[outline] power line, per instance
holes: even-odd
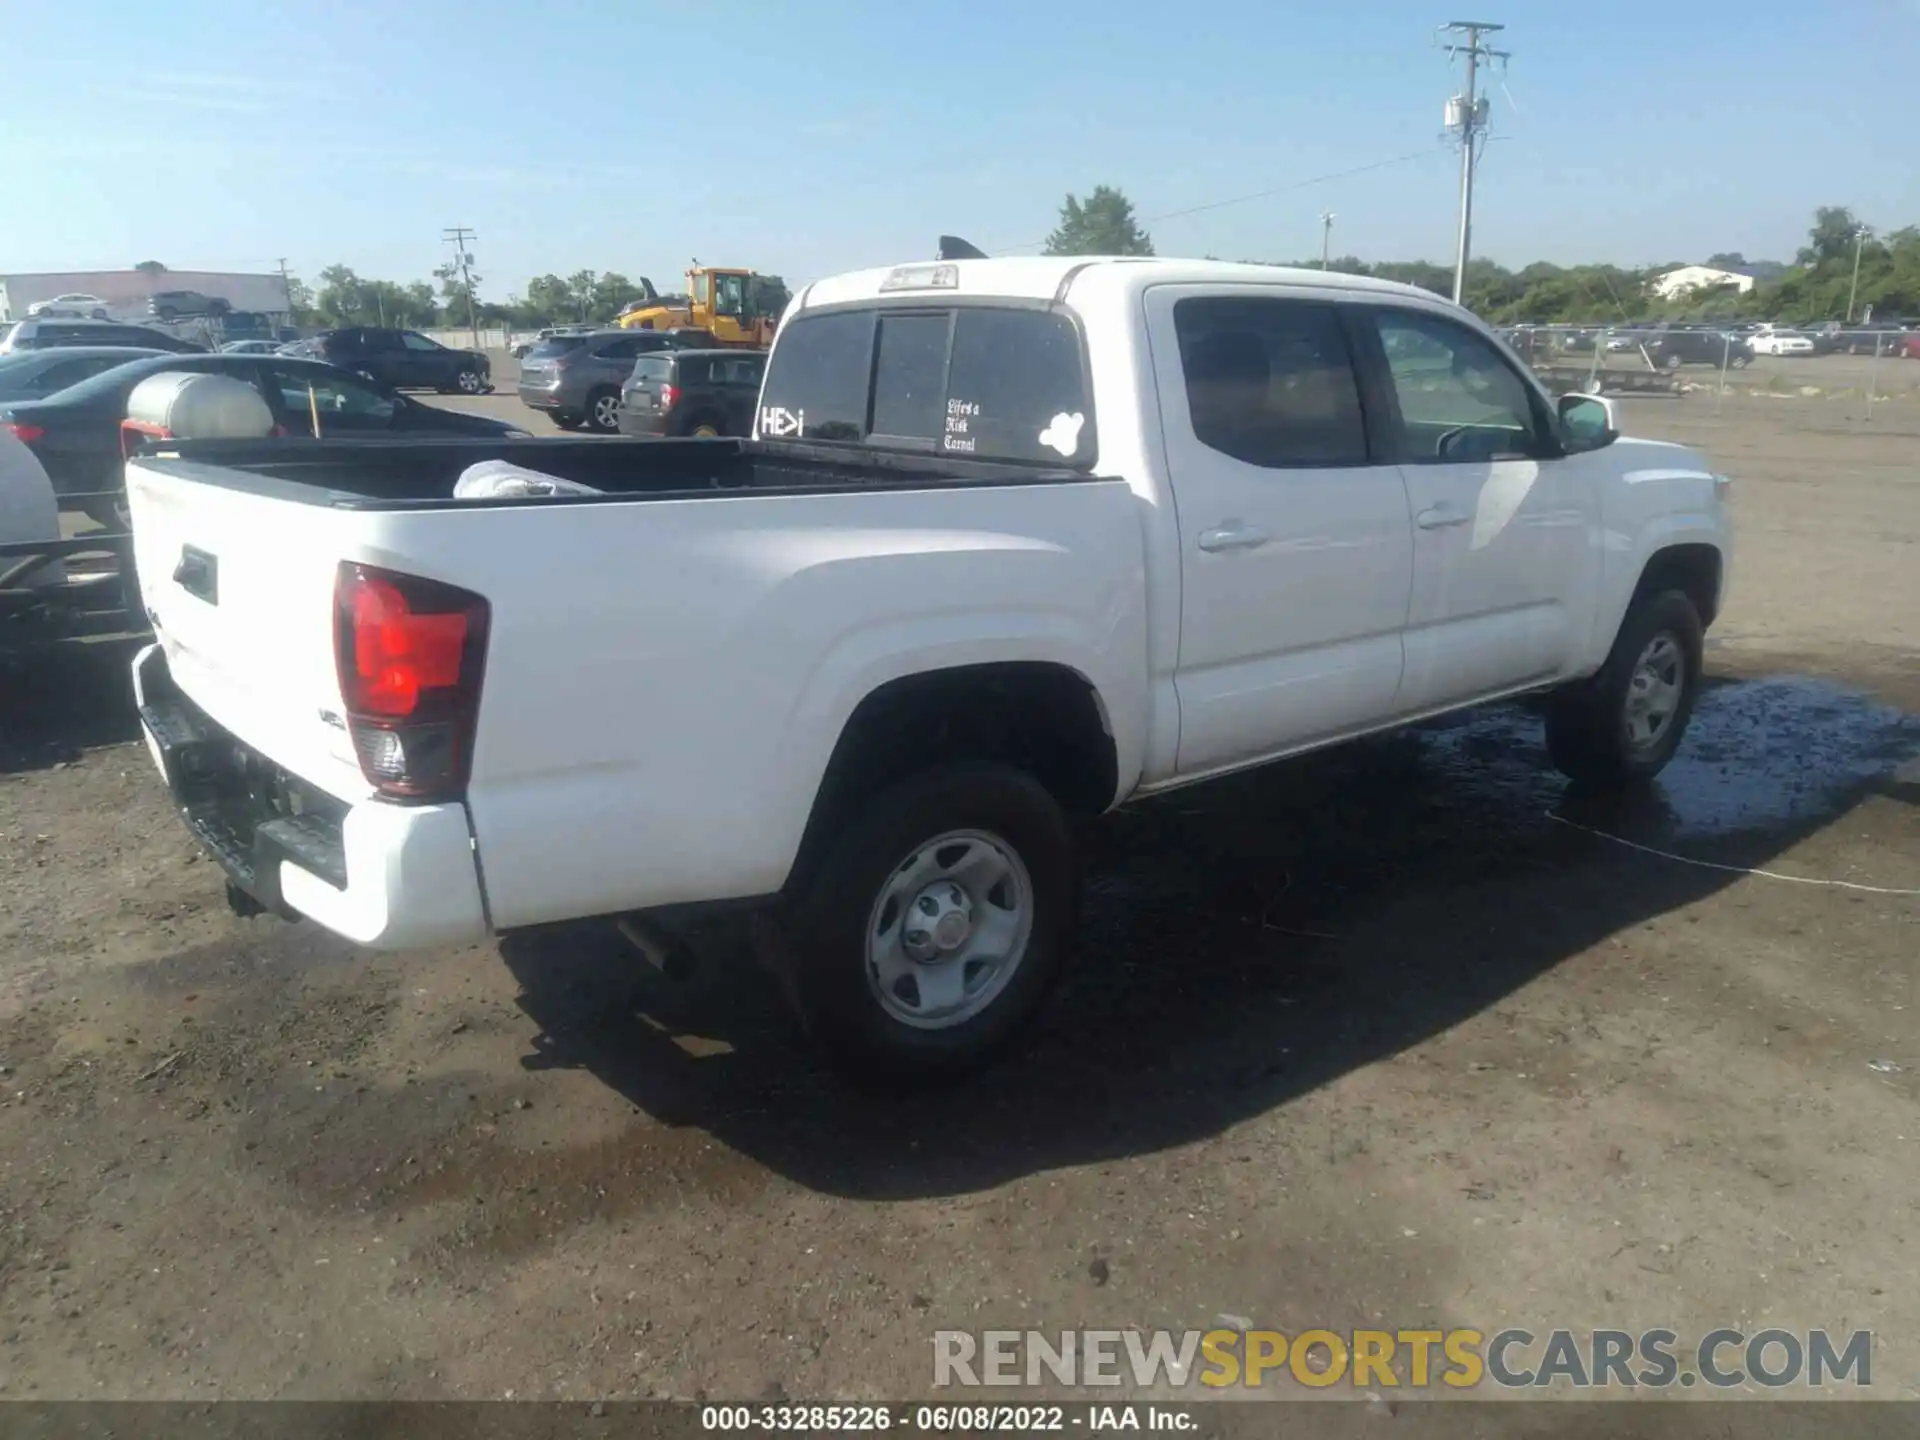
[[[1501,23],[1456,20],[1440,27],[1441,33],[1461,36],[1465,39],[1447,42],[1448,57],[1464,56],[1466,60],[1466,86],[1464,94],[1451,97],[1446,112],[1446,128],[1458,134],[1461,151],[1461,193],[1453,301],[1461,304],[1470,249],[1473,182],[1478,151],[1483,149],[1488,116],[1488,102],[1477,93],[1478,68],[1482,61],[1498,61],[1504,66],[1511,53],[1483,45],[1480,37],[1505,29]]]

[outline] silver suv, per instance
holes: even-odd
[[[534,346],[522,360],[518,385],[519,398],[529,407],[545,412],[563,430],[585,425],[593,431],[610,434],[619,432],[620,394],[637,358],[643,354],[682,347],[679,339],[667,332],[616,329],[580,334],[556,334]]]

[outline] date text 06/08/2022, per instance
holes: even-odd
[[[1009,1433],[1139,1431],[1183,1433],[1195,1430],[1199,1420],[1184,1407],[1154,1404],[1020,1405],[959,1404],[911,1405],[704,1405],[699,1415],[703,1431],[817,1431],[939,1433],[988,1431]]]

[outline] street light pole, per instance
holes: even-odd
[[[1330,236],[1332,224],[1335,217],[1334,212],[1322,212],[1320,217],[1323,229],[1323,241],[1321,263],[1321,267],[1324,272],[1329,269],[1330,255]]]
[[[1866,228],[1863,224],[1855,227],[1855,251],[1845,323],[1851,325],[1853,320],[1861,259],[1862,244]]]

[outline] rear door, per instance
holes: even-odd
[[[1176,682],[1180,704],[1179,773],[1197,774],[1297,748],[1376,724],[1392,713],[1402,673],[1402,639],[1412,581],[1412,546],[1406,485],[1391,457],[1376,452],[1341,304],[1272,287],[1165,285],[1146,292],[1146,318],[1181,543],[1181,632]]]

